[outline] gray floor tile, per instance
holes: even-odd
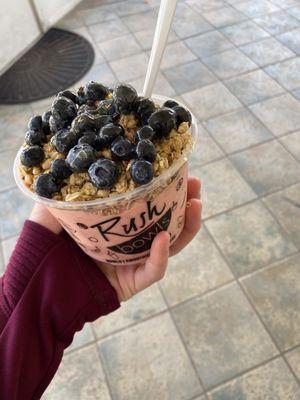
[[[121,58],[133,55],[138,53],[141,51],[141,47],[135,38],[132,34],[128,34],[114,39],[99,43],[99,47],[101,51],[104,55],[107,60],[110,61],[117,60]]]
[[[235,4],[234,7],[249,17],[252,18],[266,14],[278,11],[280,11],[280,8],[270,1],[266,0],[248,0],[240,3]]]
[[[292,15],[296,17],[298,19],[300,19],[300,5],[294,5],[296,6],[287,9],[287,12]]]
[[[79,400],[93,400],[97,399],[106,400],[110,400],[110,397],[101,366],[97,353],[97,349],[96,345],[92,345],[65,356],[53,380],[43,396],[43,400],[61,400],[66,399]]]
[[[292,58],[294,59],[284,61],[267,67],[265,69],[266,72],[280,83],[284,87],[289,90],[292,90],[300,87],[300,74],[299,70],[300,64],[300,58]]]
[[[300,29],[295,29],[295,30],[283,33],[283,34],[277,36],[277,39],[282,43],[296,54],[299,55],[300,53]]]
[[[13,175],[13,167],[14,161],[16,154],[16,150],[10,150],[6,151],[2,151],[1,153],[0,160],[0,191],[4,191],[11,188],[15,186],[15,183]]]
[[[297,131],[280,139],[280,142],[287,148],[290,153],[292,153],[295,158],[300,162],[300,131]]]
[[[256,308],[272,335],[281,350],[286,350],[296,345],[300,344],[300,311],[299,307],[300,297],[300,261],[299,254],[295,255],[273,266],[258,272],[249,277],[245,278],[242,282],[247,292],[251,298]]]
[[[300,398],[300,389],[295,379],[282,359],[278,358],[234,380],[227,383],[209,394],[209,400],[227,400],[232,399],[263,400],[275,400],[286,399],[295,400]]]
[[[209,32],[186,40],[185,42],[192,50],[196,54],[201,58],[208,57],[215,54],[222,52],[229,49],[233,48],[233,44],[223,35],[217,31],[212,31],[214,32]]]
[[[242,107],[241,103],[238,100],[235,96],[231,94],[225,86],[220,82],[183,94],[182,97],[189,107],[190,106],[200,120],[205,120],[215,116],[233,111],[238,109]]]
[[[293,90],[292,93],[295,98],[299,100],[300,100],[300,89],[295,89],[297,90]]]
[[[273,138],[273,136],[250,112],[243,108],[242,110],[238,111],[208,120],[204,124],[205,126],[226,153],[230,153],[236,151],[244,149],[252,145],[260,143]]]
[[[79,82],[76,82],[73,87],[77,90],[79,86],[84,85],[88,82],[92,80],[99,81],[104,84],[108,85],[112,85],[115,84],[116,80],[110,67],[107,63],[102,63],[104,64],[97,65],[93,65],[91,69],[87,72],[87,74],[82,77]]]
[[[240,22],[246,19],[244,15],[233,8],[229,7],[225,7],[223,8],[207,12],[205,12],[202,14],[205,19],[210,23],[217,28],[219,28],[236,23]]]
[[[300,129],[300,103],[294,97],[289,94],[285,94],[272,99],[269,99],[260,103],[255,104],[250,107],[252,111],[272,132],[274,135],[279,136]]]
[[[216,77],[201,62],[199,60],[188,63],[182,65],[164,70],[164,74],[175,89],[177,93],[182,93],[187,92],[200,87],[205,86],[211,83],[216,81]]]
[[[135,14],[148,11],[152,9],[150,2],[142,2],[134,0],[127,0],[120,2],[116,2],[114,9],[116,13],[120,16],[125,16],[133,14]]]
[[[128,81],[136,79],[145,76],[148,62],[148,57],[146,53],[141,53],[136,55],[124,58],[117,60],[111,62],[110,65],[116,76],[119,81]]]
[[[204,166],[199,169],[199,176],[202,182],[203,187],[202,191],[203,207],[202,217],[207,218],[242,204],[250,200],[255,198],[255,194],[230,162],[229,160],[223,159],[224,160],[216,161]]]
[[[127,17],[122,18],[122,21],[127,27],[131,32],[137,32],[145,29],[145,27],[154,29],[156,25],[157,19],[157,14],[155,11],[151,10],[152,11],[149,11],[137,14],[131,15]]]
[[[300,378],[300,349],[298,346],[298,348],[287,353],[285,356],[289,364],[298,378],[299,380]]]
[[[223,259],[216,247],[210,238],[204,226],[195,239],[180,253],[170,260],[166,275],[160,284],[167,298],[169,304],[172,305],[179,303],[196,295],[204,293],[233,279],[233,277],[226,263]]]
[[[115,18],[115,19],[104,22],[99,23],[97,24],[91,25],[88,27],[89,31],[95,42],[103,42],[124,35],[126,35],[128,32],[127,26],[124,24],[120,18]]]
[[[272,4],[273,3],[279,6],[283,9],[287,9],[291,7],[296,6],[298,3],[299,5],[299,0],[272,0]]]
[[[154,91],[152,91],[156,94],[159,94],[168,97],[173,97],[177,94],[176,93],[174,89],[170,84],[166,78],[160,73],[159,72],[156,82],[154,86]],[[145,79],[146,78],[142,77],[141,78],[128,82],[139,92],[137,93],[142,93]]]
[[[225,1],[223,0],[186,0],[186,3],[193,9],[201,14],[201,13],[225,7],[227,5]]]
[[[121,308],[109,315],[99,319],[93,323],[94,328],[96,335],[99,339],[125,327],[134,324],[143,320],[166,309],[166,305],[159,289],[156,285],[147,289],[127,302],[122,304]]]
[[[257,69],[257,65],[246,56],[238,49],[232,49],[203,59],[203,61],[219,78],[223,79],[227,79],[237,75],[245,73],[255,69]]]
[[[276,354],[276,350],[256,315],[242,292],[236,284],[231,284],[190,302],[180,305],[172,312],[201,378],[206,388],[213,386],[233,377],[237,374],[264,361]]]
[[[164,69],[173,67],[177,65],[186,63],[197,59],[196,55],[184,44],[185,43],[181,41],[179,42],[175,42],[167,45],[165,51],[161,64],[161,68]]]
[[[18,237],[19,236],[14,236],[14,237],[2,241],[2,250],[4,265],[7,265],[9,261],[9,259],[15,247]]]
[[[115,335],[99,343],[99,349],[104,363],[111,389],[113,399],[148,400],[156,398],[162,400],[172,399],[177,400],[188,399],[202,392],[200,386],[170,316],[166,313],[142,323],[124,332]]]
[[[27,127],[27,123],[29,119],[33,114],[32,109],[29,105],[21,104],[23,105],[9,106],[0,106],[0,139],[1,147],[0,151],[12,149],[16,149],[22,144]]]
[[[274,80],[263,71],[261,70],[256,70],[241,76],[236,77],[226,81],[225,84],[236,97],[242,102],[247,105],[250,105],[254,103],[260,102],[270,97],[272,97],[284,92],[284,89]]]
[[[282,188],[300,181],[300,164],[296,162],[292,156],[276,141],[272,141],[229,156],[232,162],[252,188],[258,195],[263,195]]]
[[[177,35],[182,39],[199,34],[213,30],[213,28],[203,17],[186,5],[182,3],[178,3],[175,17],[173,23],[173,28]]]
[[[139,31],[135,33],[134,34],[138,42],[143,49],[144,50],[149,50],[152,48],[154,35],[154,29],[149,28],[151,29],[147,29]],[[171,43],[179,40],[178,36],[176,34],[173,30],[171,30],[168,37],[168,43]]]
[[[231,266],[236,276],[240,277],[278,260],[295,252],[296,248],[291,242],[286,234],[269,212],[260,202],[255,202],[216,217],[206,222],[206,226],[215,239]]]
[[[28,199],[17,189],[13,189],[5,192],[0,193],[0,202],[2,206],[0,212],[0,238],[3,239],[19,234],[19,232],[22,226],[24,221],[28,216],[31,210],[33,205],[32,201]]]
[[[40,115],[44,112],[50,109],[54,98],[54,96],[51,96],[44,99],[33,102],[30,103],[30,104],[32,108],[33,112],[32,114],[36,114]]]
[[[69,352],[79,348],[93,341],[95,339],[94,338],[90,323],[86,323],[81,331],[77,332],[74,336],[74,338],[72,344],[65,350],[64,354],[68,354]]]
[[[272,35],[278,35],[284,32],[292,30],[298,28],[300,24],[300,21],[294,17],[284,11],[274,13],[265,15],[261,17],[254,19],[254,22],[260,26],[266,31]]]
[[[221,29],[221,32],[236,45],[238,46],[252,42],[264,38],[269,37],[269,34],[255,24],[251,21],[247,21],[240,23],[225,27]]]
[[[295,243],[299,250],[300,248],[300,226],[299,222],[300,210],[300,184],[297,184],[281,191],[268,196],[263,200],[267,206],[272,212],[289,235],[291,240]]]
[[[280,43],[279,41],[274,38],[268,38],[260,41],[254,42],[247,45],[241,46],[241,50],[251,58],[257,65],[262,66],[266,66],[266,65],[281,61],[285,59],[293,57],[295,54],[285,46]]]
[[[223,158],[225,154],[219,146],[215,142],[204,128],[199,124],[198,128],[199,130],[198,141],[195,149],[191,156],[189,161],[190,167],[190,173],[193,175],[199,176],[200,170],[199,170],[202,165],[217,159]]]
[[[93,25],[93,24],[105,22],[117,18],[117,16],[113,9],[109,6],[105,5],[101,5],[101,6],[90,8],[86,8],[88,9],[78,11],[78,13],[83,21],[85,25]]]

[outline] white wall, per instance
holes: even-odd
[[[41,21],[44,30],[46,30],[53,25],[66,14],[74,8],[82,0],[34,0],[35,5]]]
[[[28,0],[0,0],[0,73],[10,65],[12,61],[26,49],[35,41],[37,40],[40,34],[39,30],[29,4]]]

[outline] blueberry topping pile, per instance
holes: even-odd
[[[120,83],[112,89],[92,80],[75,92],[68,90],[61,91],[54,99],[51,108],[40,115],[36,115],[30,118],[25,136],[25,144],[20,154],[21,163],[25,168],[41,167],[42,173],[36,177],[33,187],[37,194],[47,198],[51,198],[67,185],[69,177],[74,173],[86,173],[87,178],[97,190],[111,190],[118,181],[122,169],[128,171],[127,176],[131,178],[136,185],[144,185],[150,183],[154,176],[154,164],[157,157],[157,145],[168,138],[171,131],[178,128],[182,122],[187,122],[190,127],[192,118],[190,112],[173,100],[166,101],[160,109],[152,100],[144,97],[139,97],[135,89],[131,85]],[[129,113],[133,116],[136,123],[134,128],[124,125],[124,119]],[[52,148],[55,155],[52,159]]]

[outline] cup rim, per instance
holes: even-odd
[[[48,207],[67,210],[90,208],[102,206],[108,206],[112,203],[117,203],[117,202],[133,200],[137,197],[144,197],[146,193],[150,192],[155,188],[159,187],[163,181],[171,176],[188,160],[188,156],[192,153],[196,146],[198,135],[198,127],[196,118],[193,113],[189,110],[192,116],[192,120],[191,129],[193,137],[193,143],[184,151],[183,155],[160,175],[154,178],[151,182],[146,185],[141,186],[129,191],[109,197],[85,201],[79,201],[69,202],[45,198],[38,195],[27,188],[19,172],[21,148],[19,150],[14,160],[13,173],[16,184],[23,194],[36,202]],[[172,98],[154,94],[151,98],[161,104],[167,100],[173,100]],[[188,109],[185,104],[177,100],[174,100],[180,105]]]

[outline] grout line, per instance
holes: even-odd
[[[205,392],[205,387],[203,382],[199,374],[198,373],[197,368],[193,360],[191,355],[185,342],[182,334],[178,327],[178,326],[173,315],[172,310],[169,305],[169,303],[165,294],[160,286],[159,287],[162,295],[165,302],[168,306],[168,311],[176,331],[182,344],[186,354],[190,362],[196,376],[198,380],[198,382],[202,391],[201,394]]]
[[[206,393],[210,393],[232,381],[233,381],[249,373],[258,369],[271,362],[276,360],[282,358],[280,354],[271,357],[255,366],[248,368],[238,373],[234,376],[230,378],[225,379],[225,380],[214,385],[208,387],[206,391]],[[233,399],[231,400],[235,400],[237,399]]]
[[[221,211],[210,216],[206,217],[202,219],[205,223],[206,222],[214,218],[226,213],[234,211],[234,210],[242,208],[242,207],[261,200],[271,195],[278,193],[291,187],[298,184],[300,182],[298,181],[284,187],[265,193],[261,195],[256,195],[256,197],[242,203],[226,209],[226,210]],[[241,178],[245,180],[243,177]],[[248,184],[246,180],[245,182]]]
[[[113,400],[113,395],[112,388],[109,381],[108,376],[109,376],[109,372],[106,367],[106,365],[102,356],[101,353],[99,346],[97,346],[97,343],[96,343],[98,358],[101,365],[104,377],[105,382],[108,389],[109,395],[111,400],[112,398]]]

